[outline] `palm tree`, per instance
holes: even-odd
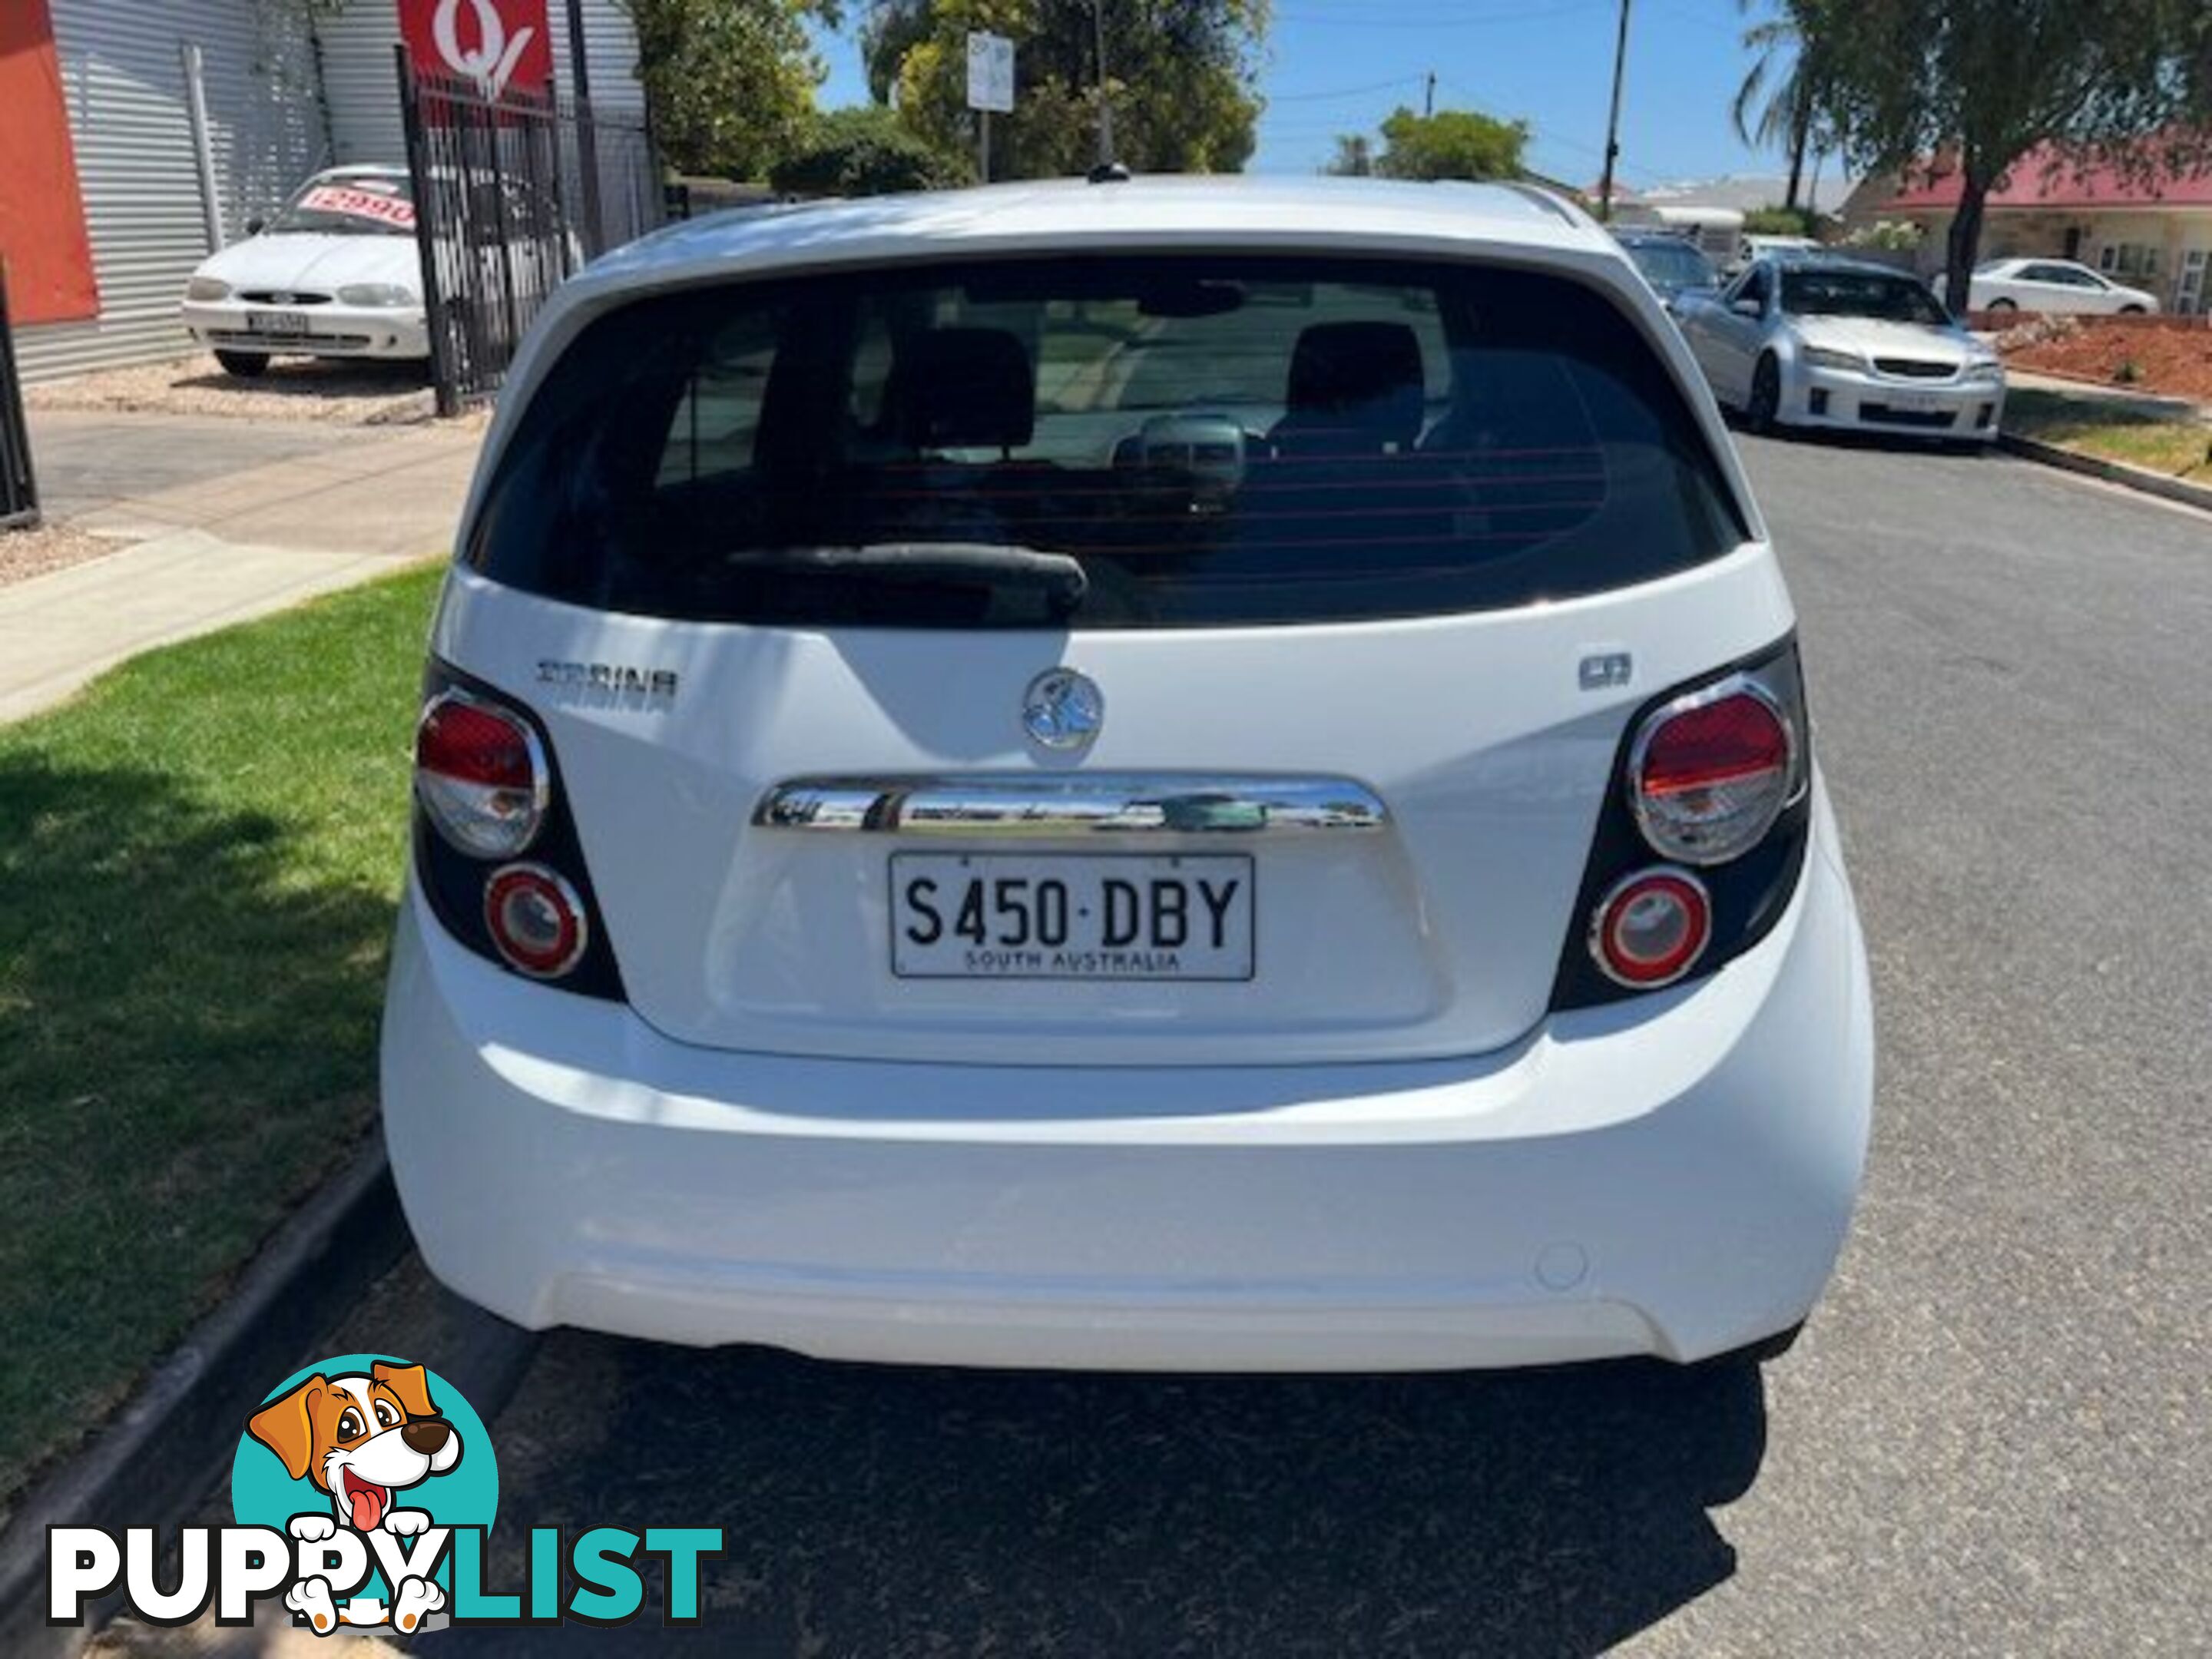
[[[1731,105],[1731,121],[1740,137],[1748,145],[1786,148],[1790,161],[1784,208],[1797,209],[1808,153],[1820,138],[1822,74],[1806,47],[1804,33],[1785,9],[1784,15],[1758,22],[1745,31],[1742,43],[1755,57]],[[1741,0],[1747,9],[1753,0]]]

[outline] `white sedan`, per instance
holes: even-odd
[[[325,171],[311,178],[269,223],[204,262],[187,283],[181,309],[185,328],[232,374],[251,377],[264,372],[273,354],[420,361],[430,356],[410,184],[404,168],[362,165]]]
[[[2005,387],[2001,360],[1953,319],[1919,278],[1879,264],[1828,257],[1760,260],[1716,296],[1688,295],[1678,302],[1678,323],[1719,402],[1740,410],[1754,432],[1785,424],[1990,442],[1999,430]]]
[[[1970,309],[1979,312],[2022,311],[2056,314],[2150,314],[2160,310],[2157,297],[2148,291],[2116,283],[2083,264],[2062,259],[2008,258],[1984,262],[1975,270],[1970,286]]]

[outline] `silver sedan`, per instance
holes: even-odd
[[[1953,319],[1918,277],[1884,266],[1834,258],[1791,258],[1756,261],[1714,297],[1686,296],[1677,308],[1681,330],[1719,402],[1741,411],[1753,431],[1788,425],[1987,442],[1998,434],[2006,390],[1999,358]]]

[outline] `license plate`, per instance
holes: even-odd
[[[892,969],[900,978],[1243,981],[1254,976],[1254,860],[1245,856],[895,854],[890,861]]]
[[[248,331],[283,336],[304,336],[309,331],[309,319],[305,313],[292,311],[248,311],[246,320]]]
[[[1936,412],[1942,405],[1940,398],[1924,392],[1893,392],[1886,394],[1885,400],[1892,410],[1911,414],[1928,414]]]

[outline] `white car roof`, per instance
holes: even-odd
[[[1013,244],[1158,246],[1187,240],[1249,248],[1278,242],[1309,252],[1337,244],[1355,251],[1392,242],[1477,243],[1529,251],[1597,252],[1620,257],[1598,226],[1579,210],[1533,186],[1325,179],[1168,176],[1095,185],[1076,179],[728,211],[670,228],[630,245],[594,265],[589,277],[643,286],[702,264],[746,269],[1003,250]]]

